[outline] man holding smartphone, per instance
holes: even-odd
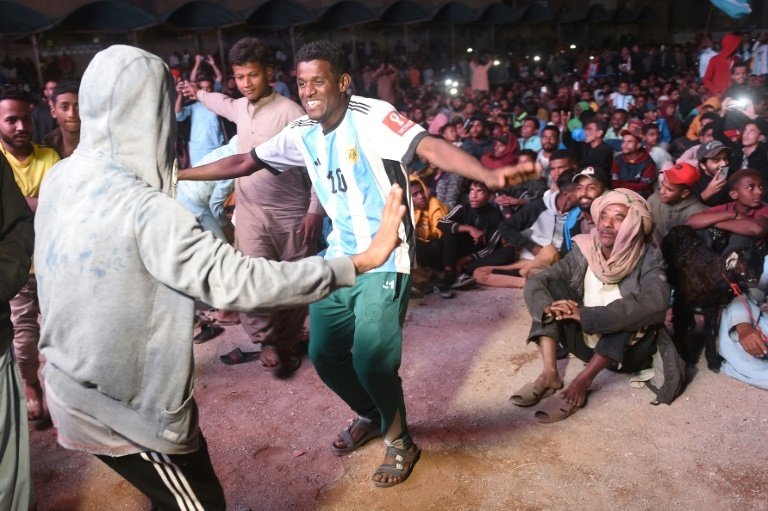
[[[712,206],[723,204],[730,202],[726,185],[728,176],[730,150],[719,140],[712,140],[701,145],[697,152],[697,159],[701,175],[698,182],[692,186],[693,193],[698,196],[705,205]]]

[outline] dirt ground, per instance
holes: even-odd
[[[536,376],[541,368],[535,347],[524,343],[530,321],[519,290],[479,289],[460,292],[452,301],[433,295],[411,302],[405,332],[402,374],[412,434],[424,452],[412,475],[404,484],[388,489],[375,488],[369,478],[384,454],[380,439],[344,458],[331,455],[328,445],[353,414],[321,383],[307,359],[293,380],[277,380],[256,362],[235,366],[224,366],[217,357],[235,347],[250,348],[240,326],[228,327],[225,334],[196,348],[196,395],[201,411],[201,424],[231,510],[277,511],[502,510],[768,510],[768,392],[708,371],[702,360],[685,393],[672,405],[651,406],[651,390],[631,388],[626,376],[606,372],[595,381],[587,406],[563,422],[546,425],[535,422],[534,409],[514,407],[508,399],[513,391]],[[33,474],[40,511],[149,510],[149,501],[92,456],[58,448],[53,430],[32,433]],[[572,358],[560,362],[567,382],[583,364]]]

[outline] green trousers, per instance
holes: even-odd
[[[399,374],[402,350],[402,327],[407,309],[411,280],[410,275],[388,272],[360,274],[354,287],[340,289],[310,306],[310,334],[309,355],[322,381],[349,405],[358,415],[372,419],[381,418],[382,432],[387,442],[401,440],[406,448],[410,447],[411,440],[408,434],[402,384]]]
[[[28,511],[34,502],[34,496],[30,471],[30,456],[29,435],[25,397],[15,363],[12,346],[8,346],[4,353],[0,353],[0,433],[0,493],[0,510],[17,511]]]

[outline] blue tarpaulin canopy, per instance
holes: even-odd
[[[377,17],[374,11],[359,2],[352,0],[343,0],[333,5],[323,12],[319,21],[320,25],[327,29],[337,29],[351,27],[376,21]]]
[[[58,21],[57,28],[72,32],[127,32],[136,31],[159,25],[159,20],[144,10],[131,4],[115,0],[97,0],[77,8]]]
[[[513,23],[519,21],[520,17],[522,13],[502,3],[494,3],[487,6],[476,20],[479,23],[497,25],[504,25]]]
[[[409,0],[400,0],[385,8],[382,12],[378,22],[386,24],[403,25],[414,24],[429,21],[431,17],[428,11],[416,2]]]
[[[248,11],[244,11],[243,14],[248,24],[256,27],[270,29],[279,29],[297,26],[307,24],[316,21],[317,17],[314,13],[303,6],[289,0],[269,0],[263,4]]]
[[[40,13],[32,9],[18,3],[9,1],[0,1],[0,35],[27,35],[48,29],[53,25],[52,21]]]
[[[174,28],[186,30],[198,30],[203,31],[212,30],[234,26],[244,23],[245,19],[237,13],[219,3],[208,0],[193,0],[183,4],[162,16],[163,21]]]
[[[478,19],[478,15],[474,11],[465,5],[459,2],[448,2],[436,11],[433,17],[432,21],[438,23],[456,24],[471,23]]]

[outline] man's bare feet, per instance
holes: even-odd
[[[234,325],[240,323],[239,312],[235,311],[219,310],[215,314],[215,318],[220,325]]]
[[[553,374],[547,372],[543,372],[535,379],[534,384],[538,387],[547,389],[545,388],[559,389],[563,387],[563,382],[557,373]]]
[[[301,358],[296,352],[282,350],[273,345],[263,344],[259,359],[260,358],[263,367],[276,370],[274,375],[282,379],[289,378],[301,367]]]
[[[263,344],[259,359],[261,362],[263,367],[270,368],[274,368],[280,365],[280,358],[277,350],[274,346],[270,345]]]
[[[580,407],[586,403],[587,395],[588,390],[592,382],[592,379],[584,377],[580,373],[560,394],[563,400],[570,404]]]

